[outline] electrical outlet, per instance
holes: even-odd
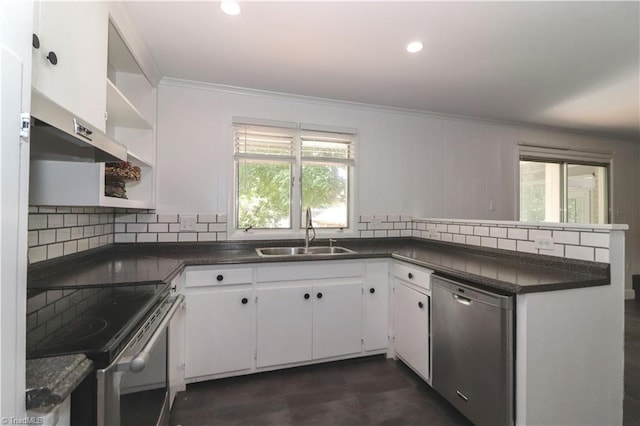
[[[537,249],[544,250],[554,250],[554,242],[553,238],[549,237],[539,237],[534,239],[534,244]]]
[[[180,215],[180,226],[179,230],[182,232],[183,231],[195,231],[196,226],[197,218],[195,215]]]

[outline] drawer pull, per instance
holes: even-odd
[[[413,274],[412,273],[408,273],[408,277],[409,279],[413,279]]]
[[[310,296],[307,292],[306,294],[305,292],[304,297],[305,300],[310,298]]]
[[[317,298],[320,299],[323,297],[322,293],[320,292],[318,293],[317,294]]]
[[[423,309],[424,305],[423,302],[419,301],[421,302],[418,302],[418,307],[421,309]]]
[[[222,274],[218,274],[216,278],[218,282],[219,282],[223,281],[224,277]]]
[[[463,394],[459,391],[456,391],[456,394],[465,401],[468,401],[468,398]]]
[[[376,293],[375,292],[375,288],[372,288],[368,291],[372,294]]]
[[[248,303],[248,299],[245,297],[246,298],[242,298],[241,302],[242,304],[246,304]]]

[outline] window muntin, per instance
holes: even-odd
[[[236,230],[250,228],[268,230],[288,229],[297,232],[305,222],[304,213],[307,207],[311,207],[314,227],[330,229],[348,229],[350,225],[354,159],[355,155],[353,135],[305,130],[286,129],[241,124],[234,127],[234,145],[236,168],[235,213]]]
[[[530,222],[559,222],[605,224],[609,222],[608,165],[572,161],[541,159],[523,157],[520,161],[520,220]]]

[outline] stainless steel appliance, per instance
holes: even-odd
[[[512,425],[514,421],[514,318],[513,297],[486,291],[438,276],[432,276],[432,301],[433,387],[472,422],[477,425]]]
[[[169,421],[169,398],[168,365],[169,342],[168,327],[171,320],[184,298],[181,294],[163,302],[142,324],[124,349],[110,365],[97,371],[98,402],[97,409],[97,426],[138,425],[167,425]]]
[[[36,313],[39,318],[51,315],[46,321],[27,333],[27,357],[32,358],[77,353],[83,353],[94,362],[96,373],[89,376],[71,395],[71,424],[75,426],[100,425],[114,426],[131,424],[142,425],[168,424],[168,401],[167,370],[169,337],[168,326],[173,314],[180,305],[183,296],[170,295],[170,285],[163,283],[126,285],[86,286],[69,285],[51,289],[34,289],[32,296],[48,301]],[[132,403],[136,405],[135,411],[130,409]]]

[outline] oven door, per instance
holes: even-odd
[[[169,340],[168,331],[170,321],[185,297],[179,295],[168,299],[150,315],[112,364],[105,368],[97,371],[97,426],[122,426],[131,425],[144,426],[169,425],[168,344]]]

